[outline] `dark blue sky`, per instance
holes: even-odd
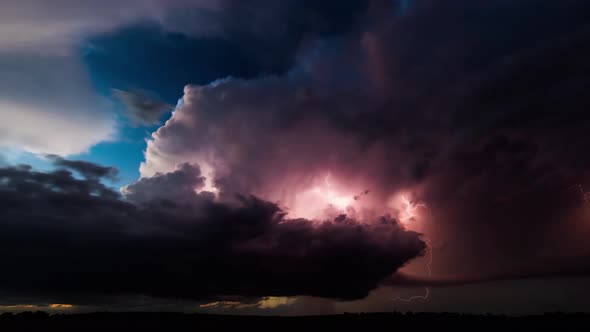
[[[239,46],[221,38],[193,38],[177,33],[167,32],[154,24],[140,24],[90,38],[81,45],[80,52],[92,82],[97,91],[106,98],[112,99],[112,89],[133,90],[144,90],[150,92],[160,100],[175,106],[186,84],[205,85],[215,80],[229,76],[244,78],[252,78],[266,71],[247,55]],[[85,160],[115,166],[120,169],[121,183],[130,183],[139,177],[139,164],[144,160],[145,140],[159,126],[143,127],[133,127],[125,120],[123,106],[113,99],[114,107],[118,115],[120,129],[119,138],[112,142],[104,142],[92,147],[90,151],[75,157]],[[169,113],[162,116],[162,123],[168,118]]]

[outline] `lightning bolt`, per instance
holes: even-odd
[[[430,289],[426,287],[425,289],[425,293],[424,295],[420,295],[414,296],[407,298],[395,297],[397,298],[392,299],[392,301],[411,302],[412,302],[415,300],[420,300],[418,299],[424,300],[428,300],[430,293]]]
[[[392,299],[391,301],[409,302],[413,302],[415,300],[422,300],[427,301],[429,298],[430,294],[430,290],[427,286],[424,289],[424,295],[418,295],[412,296],[408,298],[403,298],[398,296]],[[432,274],[432,270],[431,266],[433,259],[433,254],[432,245],[428,242],[427,241],[428,258],[428,262],[427,260],[426,266],[429,278]]]
[[[405,206],[404,212],[406,216],[402,216],[401,215],[400,220],[405,223],[416,219],[416,210],[420,208],[424,208],[429,209],[426,203],[422,202],[415,202],[415,201],[408,199],[405,195],[403,196],[402,197],[402,201]]]
[[[403,223],[406,223],[412,220],[416,220],[416,210],[419,208],[425,208],[430,210],[426,203],[422,202],[416,202],[409,200],[406,196],[402,196],[402,201],[405,206],[405,216],[401,217],[400,218]],[[430,295],[430,290],[427,286],[424,289],[424,295],[420,295],[412,296],[408,298],[396,297],[390,301],[412,302],[416,300],[428,300]],[[429,277],[432,275],[433,251],[433,247],[431,243],[428,239],[425,239],[426,245],[426,249],[428,253],[428,259],[426,265],[427,273]]]
[[[425,208],[430,211],[426,203],[420,202],[417,203],[409,199],[405,196],[402,196],[402,201],[405,205],[404,214],[400,219],[404,224],[417,218],[416,211],[419,208]],[[417,295],[406,298],[398,297],[391,299],[391,301],[397,301],[410,303],[416,300],[428,300],[430,295],[430,289],[426,286],[424,289],[424,295]],[[431,242],[427,239],[425,239],[428,253],[428,259],[426,266],[427,273],[429,277],[432,275],[433,249]],[[573,190],[576,186],[579,191],[581,199],[585,204],[590,204],[590,192],[585,191],[583,185],[579,184],[569,188]]]

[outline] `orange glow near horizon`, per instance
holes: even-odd
[[[42,305],[32,304],[24,304],[4,305],[0,305],[0,312],[5,311],[14,311],[18,312],[27,311],[42,311],[46,310],[53,311],[57,311],[68,310],[74,308],[74,305],[70,304],[56,303],[51,304]]]
[[[51,304],[48,306],[52,309],[69,309],[73,308],[73,305],[69,304]]]

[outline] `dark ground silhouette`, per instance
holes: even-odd
[[[24,312],[19,314],[5,313],[0,316],[0,331],[10,330],[69,331],[214,331],[224,330],[263,331],[269,330],[280,331],[322,330],[365,331],[399,331],[403,330],[414,331],[445,331],[449,328],[473,331],[496,331],[507,328],[530,331],[543,330],[567,331],[572,330],[587,331],[590,321],[590,314],[572,314],[552,313],[535,316],[523,316],[517,317],[498,315],[480,315],[445,313],[369,313],[317,316],[284,317],[276,316],[239,316],[200,314],[162,313],[112,313],[60,314],[50,315],[44,312]]]

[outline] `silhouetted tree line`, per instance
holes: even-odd
[[[115,313],[107,312],[80,314],[51,314],[41,311],[34,312],[6,313],[0,314],[0,331],[4,331],[4,327],[24,329],[37,328],[45,330],[110,331],[173,331],[177,330],[212,331],[244,329],[290,331],[332,329],[368,331],[390,329],[419,331],[426,330],[432,331],[450,328],[474,331],[497,331],[501,328],[562,331],[577,330],[587,330],[590,322],[590,314],[582,313],[549,313],[533,316],[514,316],[487,314],[482,315],[455,313],[416,313],[412,312],[368,313],[345,313],[341,315],[311,316],[288,317],[284,316],[249,316],[202,314],[187,314],[166,312],[144,313],[140,312],[128,313]]]

